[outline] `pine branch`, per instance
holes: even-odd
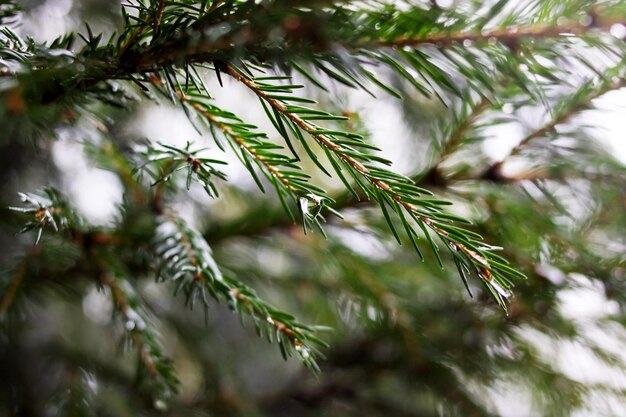
[[[341,63],[346,57],[337,53],[337,47],[350,52],[352,64],[360,65],[359,61],[364,59],[388,65],[397,73],[410,81],[425,94],[429,94],[429,88],[420,82],[405,69],[406,65],[414,66],[423,78],[433,79],[441,86],[452,91],[459,89],[447,79],[447,74],[414,51],[396,47],[405,62],[400,62],[383,51],[387,46],[366,39],[380,38],[381,33],[391,33],[398,42],[410,42],[413,31],[404,24],[397,28],[382,9],[361,16],[358,12],[343,10],[336,14],[329,13],[321,1],[308,9],[295,6],[281,5],[288,12],[294,12],[299,26],[293,33],[287,30],[282,38],[274,38],[275,21],[268,16],[266,6],[248,3],[226,4],[207,11],[204,6],[188,5],[181,9],[181,4],[156,2],[153,8],[141,3],[131,5],[138,10],[139,16],[124,12],[126,30],[119,38],[110,40],[108,44],[100,46],[101,37],[89,33],[86,47],[76,53],[72,52],[73,36],[55,40],[51,46],[69,51],[66,57],[49,53],[46,45],[9,40],[4,46],[0,35],[0,56],[5,48],[10,54],[21,48],[24,62],[40,61],[33,71],[24,72],[15,77],[24,90],[12,88],[1,93],[0,101],[17,103],[25,98],[33,105],[38,100],[45,104],[72,97],[83,91],[91,91],[102,81],[113,79],[134,79],[135,75],[175,65],[211,62],[217,60],[231,62],[242,57],[242,52],[250,62],[309,60],[317,66],[322,61]],[[558,38],[559,34],[571,30],[577,37],[592,32],[593,28],[603,31],[620,24],[622,17],[619,12],[611,14],[612,8],[607,8],[606,15],[598,13],[589,25],[568,22],[560,25],[546,26],[542,24],[495,30],[486,34],[439,34],[442,40],[448,37],[452,40],[449,46],[456,45],[458,40],[485,39],[512,41],[511,37],[540,36]],[[341,64],[338,72],[326,67],[325,71],[362,88],[367,88],[350,73],[356,73],[387,90],[391,90],[372,73],[361,67],[356,71]],[[477,82],[479,78],[483,88],[489,88],[491,78],[487,68],[467,68],[457,60],[451,60],[453,66],[458,65],[460,74],[466,75],[473,70]],[[445,28],[432,13],[421,11],[419,15],[431,33]],[[326,25],[345,29],[321,33],[303,24],[321,16]],[[360,29],[359,18],[367,20],[378,18],[386,23],[376,30],[373,24]],[[209,29],[227,22],[232,27],[224,33]],[[409,21],[416,18],[415,13],[400,13],[398,19]],[[156,27],[164,42],[147,43],[149,39],[155,40]],[[251,20],[249,25],[234,25],[238,18]],[[208,26],[191,24],[206,18],[212,23]],[[256,25],[265,35],[256,40],[255,29]],[[16,113],[24,113],[24,106],[13,106]],[[468,62],[478,63],[480,58],[467,56]],[[502,58],[502,52],[494,53],[491,59]]]
[[[324,220],[320,213],[325,207],[334,215],[341,216],[337,212],[329,208],[334,201],[328,197],[326,191],[310,183],[310,176],[304,173],[301,167],[296,164],[297,160],[278,152],[284,148],[269,141],[266,134],[256,131],[256,126],[245,123],[234,114],[220,109],[206,101],[198,91],[191,96],[187,86],[187,95],[176,89],[176,93],[182,103],[188,105],[205,119],[211,129],[217,128],[228,139],[230,143],[234,143],[241,151],[237,153],[244,165],[251,174],[263,192],[264,188],[251,165],[250,160],[254,161],[274,187],[281,202],[291,221],[295,223],[295,218],[285,198],[290,197],[295,201],[303,221],[303,225],[306,231],[308,225],[313,225],[323,232],[320,221]]]
[[[158,92],[168,98],[175,95],[182,104],[187,113],[187,105],[201,116],[206,125],[210,130],[217,145],[224,150],[215,129],[219,130],[229,143],[239,148],[239,152],[233,148],[242,163],[250,173],[261,190],[265,190],[252,165],[251,161],[257,165],[275,189],[282,205],[292,222],[296,220],[285,198],[292,197],[302,218],[305,232],[309,226],[314,226],[324,233],[321,223],[324,219],[321,213],[325,209],[336,216],[341,217],[339,213],[333,210],[330,206],[334,202],[323,189],[311,183],[310,178],[297,163],[299,158],[291,158],[277,151],[283,151],[282,147],[270,141],[265,133],[257,131],[255,126],[244,122],[233,113],[220,109],[209,102],[210,95],[193,66],[189,66],[182,75],[185,80],[184,85],[179,81],[175,69],[163,71],[163,77],[150,73],[148,79]],[[287,143],[294,153],[293,148],[287,137]],[[216,195],[218,191],[214,190],[210,195]],[[280,125],[274,124],[280,131]],[[191,114],[187,114],[193,122]]]
[[[204,158],[198,155],[206,149],[191,150],[191,142],[188,142],[183,150],[167,144],[157,143],[158,146],[148,145],[141,155],[146,160],[136,168],[137,171],[144,170],[148,170],[148,166],[156,166],[157,172],[149,171],[153,181],[152,186],[157,186],[170,180],[175,173],[182,170],[187,170],[186,181],[186,187],[188,191],[194,178],[199,182],[210,197],[218,197],[219,195],[217,188],[214,182],[214,177],[226,181],[226,175],[222,172],[214,167],[214,165],[225,165],[225,161],[209,158]],[[162,191],[161,187],[157,187],[155,193],[155,198],[160,198]]]
[[[284,176],[278,168],[269,162],[268,158],[256,150],[260,148],[244,138],[242,132],[236,132],[234,127],[229,126],[225,123],[220,121],[215,115],[210,113],[202,104],[193,101],[193,98],[180,94],[181,102],[188,103],[208,120],[211,124],[215,126],[238,145],[243,151],[249,155],[267,170],[271,176],[283,185],[287,189],[296,193],[300,192],[300,189],[291,183],[288,178]],[[278,159],[285,159],[284,163],[290,163],[290,160],[274,155]]]

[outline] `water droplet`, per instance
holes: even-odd
[[[579,21],[581,25],[586,26],[590,26],[593,21],[592,17],[590,15],[586,14],[582,16]]]
[[[310,354],[308,349],[304,347],[300,344],[296,344],[295,346],[295,350],[299,352],[302,358],[307,359],[309,358]]]
[[[300,207],[303,214],[303,215],[307,215],[309,212],[308,201],[306,198],[302,197],[299,200]]]
[[[463,42],[463,46],[467,48],[471,47],[473,44],[472,40],[468,39],[465,39]]]
[[[319,204],[323,199],[323,197],[317,195],[312,193],[310,193],[306,195],[309,199],[313,201],[317,204]]]
[[[375,321],[377,317],[377,314],[378,312],[376,308],[370,305],[371,306],[367,306],[367,315],[370,320]]]
[[[128,331],[132,331],[135,327],[135,322],[131,320],[128,320],[125,325],[125,326]]]
[[[501,296],[505,298],[509,298],[511,296],[510,292],[503,287],[495,280],[490,280],[489,283]]]
[[[165,401],[161,399],[158,399],[154,401],[154,408],[160,411],[166,411],[168,407],[166,402]]]
[[[623,39],[626,38],[626,26],[620,23],[616,23],[611,26],[610,30],[610,34],[615,37],[619,39]]]

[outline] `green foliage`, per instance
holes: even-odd
[[[329,415],[354,415],[370,408],[375,414],[446,415],[497,415],[479,395],[516,378],[531,386],[540,409],[552,416],[560,403],[545,387],[553,383],[569,393],[562,414],[573,412],[592,389],[614,393],[611,387],[591,387],[546,367],[523,333],[550,329],[560,337],[583,336],[559,311],[561,285],[554,276],[578,272],[605,285],[607,296],[622,302],[620,279],[608,279],[623,273],[623,259],[608,242],[622,248],[623,213],[611,211],[623,190],[623,168],[577,121],[602,95],[626,86],[625,43],[616,36],[626,21],[626,9],[621,1],[460,1],[449,7],[421,1],[131,0],[122,3],[116,33],[99,33],[88,24],[47,43],[22,35],[18,24],[29,16],[12,1],[0,1],[0,147],[37,161],[32,164],[2,156],[3,178],[26,178],[27,169],[40,170],[41,193],[19,193],[24,206],[8,208],[4,228],[21,233],[34,232],[36,249],[15,257],[1,274],[0,317],[7,365],[27,338],[23,329],[44,311],[60,304],[76,308],[82,298],[104,296],[116,321],[103,327],[137,353],[131,384],[123,366],[106,372],[88,355],[60,346],[55,361],[67,364],[66,378],[51,377],[49,386],[68,387],[52,401],[58,413],[90,415],[88,404],[109,401],[126,405],[112,414],[171,410],[185,414],[197,409],[217,414],[280,415],[300,413],[271,400],[256,409],[227,401],[221,381],[212,381],[215,399],[194,404],[186,391],[194,378],[178,370],[199,365],[203,376],[219,376],[220,360],[205,351],[210,330],[228,319],[216,304],[225,304],[245,322],[253,322],[257,335],[277,344],[284,359],[294,356],[324,379],[312,393],[287,392],[284,397],[317,403],[332,395],[354,396],[354,409],[317,405]],[[85,151],[93,165],[111,172],[123,189],[123,202],[107,225],[90,222],[75,207],[59,170],[53,167],[53,137],[68,137]],[[408,173],[395,169],[387,154],[401,138],[389,138],[389,146],[375,143],[346,103],[358,93],[403,108],[419,139],[398,146],[419,147]],[[141,140],[126,130],[153,103],[181,108],[203,139],[171,138]],[[514,125],[525,132],[503,159],[488,158],[483,149],[497,127]],[[219,99],[245,93],[245,107],[255,109],[268,128],[247,122]],[[265,198],[227,176],[234,155]],[[206,327],[196,326],[194,312],[179,312],[169,300],[173,291],[191,311],[200,302]],[[115,401],[92,387],[94,379],[131,391]],[[330,344],[319,337],[325,326],[307,325],[286,310],[338,329]],[[592,346],[605,361],[623,369],[621,360],[599,346]],[[523,171],[510,175],[505,169],[511,160],[525,163]],[[212,200],[198,209],[196,183]],[[525,123],[526,113],[545,114],[539,125]],[[22,386],[14,408],[21,411],[28,399]],[[476,300],[470,301],[455,292],[464,287]],[[218,149],[207,149],[204,136],[209,136]],[[3,388],[21,385],[13,375]],[[521,362],[530,364],[531,371],[519,374]],[[507,313],[496,312],[488,300],[493,300]],[[306,237],[290,228],[300,222]],[[399,246],[409,242],[417,257]],[[189,217],[189,206],[201,214]],[[586,201],[573,203],[581,192]]]
[[[79,224],[75,215],[71,211],[66,200],[62,196],[58,190],[48,187],[43,190],[44,196],[27,193],[19,193],[20,198],[23,202],[29,204],[25,207],[9,207],[10,210],[30,215],[32,215],[33,219],[24,224],[17,233],[25,233],[34,229],[37,233],[35,244],[38,244],[41,239],[44,228],[50,227],[57,232],[70,226],[75,227]]]

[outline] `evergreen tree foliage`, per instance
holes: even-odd
[[[619,415],[626,412],[626,344],[625,170],[593,124],[599,114],[613,110],[604,103],[626,84],[626,2],[615,0],[424,1],[416,0],[155,0],[31,2],[0,0],[0,230],[0,415],[122,415],[343,416],[368,415],[426,416]],[[84,162],[122,189],[113,217],[95,222],[79,193],[102,193],[104,182],[82,182],[68,174],[68,165]],[[43,40],[32,27],[34,11],[63,3],[75,24],[54,40]],[[158,105],[174,120],[180,111],[197,132],[195,138],[177,137],[180,126],[147,138],[137,126]],[[365,111],[376,104],[385,111]],[[494,158],[493,149],[507,151]]]

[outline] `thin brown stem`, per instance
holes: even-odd
[[[153,23],[153,28],[152,39],[151,43],[154,43],[160,33],[160,27],[166,3],[166,0],[158,0],[158,2]]]
[[[266,319],[266,321],[284,335],[296,346],[301,346],[301,335],[297,334],[298,329],[293,330],[280,321],[268,316]],[[256,311],[256,313],[266,313],[260,309],[253,304],[246,295],[241,292],[238,288],[232,288],[230,291],[231,296],[237,300],[237,302],[246,305],[247,307]]]
[[[23,262],[18,268],[7,290],[2,297],[0,301],[0,317],[4,316],[13,303],[15,299],[18,290],[25,276],[26,268],[26,262]]]
[[[569,22],[562,24],[553,25],[539,24],[527,26],[508,28],[500,28],[485,32],[467,32],[445,33],[436,33],[421,37],[402,37],[394,39],[375,41],[375,45],[379,46],[400,48],[405,47],[412,47],[427,44],[433,44],[440,47],[446,47],[467,41],[474,42],[497,41],[507,44],[512,44],[521,39],[528,38],[538,39],[539,38],[554,38],[562,36],[579,35],[583,35],[594,29],[604,31],[609,30],[613,25],[626,23],[621,19],[605,18],[598,18],[591,24],[587,24],[579,22]]]

